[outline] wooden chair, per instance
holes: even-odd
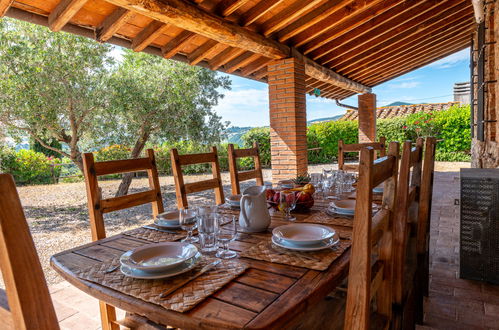
[[[158,175],[154,153],[153,149],[147,149],[147,157],[143,158],[110,161],[96,162],[92,153],[85,153],[83,157],[84,171],[91,228],[92,241],[95,241],[106,237],[104,221],[104,214],[144,204],[151,203],[153,215],[155,217],[164,211]],[[113,174],[134,172],[147,170],[150,190],[118,197],[103,199],[101,190],[98,184],[98,176]],[[102,325],[103,329],[119,329],[119,325],[116,324],[116,315],[114,307],[100,301],[100,306]]]
[[[0,267],[3,275],[6,291],[0,290],[0,317],[2,329],[35,329],[46,330],[59,329],[58,321],[40,263],[19,198],[13,178],[8,174],[0,174]]]
[[[410,140],[404,143],[401,157],[397,190],[397,208],[394,219],[393,228],[393,243],[394,247],[393,266],[393,311],[394,329],[401,329],[405,323],[408,326],[414,323],[413,305],[414,299],[414,282],[416,270],[416,243],[414,230],[411,230],[411,224],[415,224],[416,216],[412,215],[412,221],[410,216],[414,211],[417,212],[417,205],[419,201],[419,193],[421,182],[422,156],[424,139],[418,138],[413,148]],[[412,170],[412,180],[411,177],[411,168]]]
[[[436,139],[433,137],[427,137],[426,139],[423,163],[423,168],[421,186],[419,197],[418,217],[417,226],[417,242],[416,246],[417,258],[417,269],[415,295],[416,307],[416,323],[422,323],[423,319],[423,297],[428,296],[429,278],[429,237],[431,214],[431,209],[434,173],[434,167],[436,147]]]
[[[224,196],[217,150],[217,148],[213,146],[211,152],[205,153],[193,154],[179,155],[177,149],[173,148],[170,152],[173,173],[175,181],[177,202],[178,208],[188,208],[187,194],[213,189],[215,190],[216,203],[219,205],[224,203]],[[182,168],[184,166],[204,163],[211,163],[213,179],[211,179],[189,183],[184,183],[184,178]]]
[[[358,164],[345,164],[344,159],[345,153],[350,152],[360,152],[362,148],[368,147],[372,147],[374,150],[379,151],[379,157],[384,157],[386,154],[386,137],[380,137],[379,142],[365,143],[349,144],[345,144],[342,139],[338,141],[338,166],[339,170],[350,171],[358,171]],[[375,158],[376,160],[376,153]]]
[[[253,142],[253,148],[243,149],[235,149],[233,144],[228,144],[228,158],[231,181],[231,185],[232,195],[240,194],[240,182],[252,179],[256,179],[257,185],[263,186],[264,184],[262,171],[259,152],[259,148],[257,142]],[[237,165],[237,158],[252,157],[254,161],[255,169],[246,171],[238,172]]]
[[[386,329],[390,326],[392,311],[392,258],[393,254],[392,237],[392,225],[396,207],[396,193],[398,169],[398,160],[399,146],[396,141],[389,144],[388,156],[374,160],[374,148],[370,147],[364,148],[360,151],[359,176],[354,220],[346,306],[344,325],[344,329]],[[372,212],[373,194],[373,188],[384,182],[382,208],[373,216]],[[376,313],[371,313],[371,300],[376,296]]]

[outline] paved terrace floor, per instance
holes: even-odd
[[[454,205],[454,200],[459,197],[459,172],[436,172],[433,197],[431,236],[430,248],[431,258],[431,277],[429,298],[425,302],[425,326],[418,326],[418,329],[470,329],[499,329],[499,286],[490,285],[481,282],[459,279],[458,275],[459,261],[459,206]],[[100,328],[98,305],[96,300],[88,296],[65,282],[50,287],[61,327],[65,329],[96,329]]]

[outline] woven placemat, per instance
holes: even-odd
[[[240,252],[240,256],[254,259],[300,267],[322,271],[327,269],[333,261],[339,257],[351,245],[351,241],[340,239],[340,242],[333,247],[319,251],[307,252],[301,252],[288,250],[275,245],[268,239],[259,243],[247,250]]]
[[[172,233],[162,232],[155,230],[140,227],[127,231],[123,232],[123,235],[146,240],[155,243],[171,241],[176,241],[185,237],[186,237],[186,232],[180,231],[177,233]]]
[[[333,225],[348,227],[353,227],[353,217],[349,217],[341,215],[332,214],[328,214],[322,211],[317,211],[319,212],[314,212],[309,216],[303,220],[303,222],[314,223],[322,224]]]
[[[195,276],[201,269],[205,265],[217,259],[204,256],[197,266],[189,272],[171,278],[151,280],[137,279],[126,276],[118,270],[107,274],[105,271],[120,264],[119,257],[95,266],[76,274],[83,279],[94,282],[139,299],[159,305],[167,309],[179,312],[186,312],[244,272],[248,266],[240,261],[232,260],[224,260],[214,268],[199,276],[173,292],[164,298],[160,298],[161,293],[177,285],[189,277]]]

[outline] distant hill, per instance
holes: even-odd
[[[233,126],[228,128],[227,128],[225,132],[227,135],[227,141],[230,143],[239,144],[237,145],[242,145],[242,142],[241,137],[249,130],[253,128],[254,127],[243,127]]]
[[[335,121],[342,117],[344,115],[342,114],[340,115],[338,115],[331,117],[320,118],[308,121],[307,122],[308,126],[309,125],[313,123],[320,122]]]
[[[397,102],[394,102],[390,104],[386,105],[386,107],[393,106],[398,106],[411,105],[414,103],[408,103],[399,101],[395,101]]]

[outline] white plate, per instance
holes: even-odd
[[[235,195],[231,195],[227,197],[226,196],[226,201],[230,206],[235,207],[239,207],[240,205],[240,203],[241,195],[239,194]]]
[[[179,223],[175,224],[174,222],[173,224],[167,221],[164,221],[157,219],[156,220],[154,223],[155,226],[167,229],[180,229],[181,227]]]
[[[171,269],[161,272],[149,272],[137,269],[132,268],[122,265],[120,269],[123,274],[129,277],[141,279],[158,279],[172,277],[186,272],[194,268],[199,261],[202,257],[201,253],[197,253],[194,257],[187,262],[175,268]]]
[[[343,215],[351,217],[355,216],[354,215],[354,213],[350,212],[344,212],[344,211],[333,208],[329,208],[326,210],[326,214],[331,215],[329,216]]]
[[[353,214],[355,210],[356,201],[355,200],[347,199],[342,199],[344,200],[340,200],[332,201],[331,204],[334,207],[338,210],[342,210],[344,212],[349,212]]]
[[[280,247],[291,250],[300,251],[316,251],[325,249],[329,248],[333,246],[339,242],[339,237],[336,233],[334,238],[324,241],[323,241],[317,244],[309,246],[298,245],[281,240],[273,236],[272,239],[272,243]]]
[[[175,268],[187,262],[195,256],[198,252],[197,247],[189,243],[177,242],[164,242],[145,245],[126,252],[120,257],[120,263],[124,266],[135,269],[150,272],[156,272],[164,271]]]
[[[158,214],[158,215],[155,222],[159,225],[162,226],[179,226],[179,213],[178,211],[175,211],[171,212],[165,212]]]
[[[306,245],[317,244],[323,241],[331,239],[335,234],[335,230],[329,227],[321,225],[315,224],[295,223],[297,224],[291,224],[279,226],[273,229],[272,234],[277,238],[293,244],[302,245]]]
[[[373,188],[373,192],[376,193],[383,193],[384,189],[384,185],[383,183]]]

